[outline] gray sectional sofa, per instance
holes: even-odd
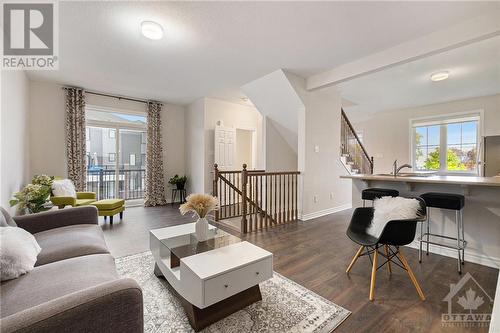
[[[143,298],[141,289],[135,280],[119,277],[116,270],[114,259],[109,253],[101,229],[98,225],[98,216],[96,207],[87,206],[41,213],[13,218],[16,224],[34,235],[42,250],[38,256],[35,268],[30,272],[15,279],[1,282],[0,291],[0,329],[2,333],[15,332],[143,332]]]

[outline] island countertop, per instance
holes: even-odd
[[[415,183],[440,184],[460,185],[467,186],[487,186],[500,187],[500,177],[489,177],[467,176],[441,176],[437,175],[429,176],[399,176],[395,177],[391,175],[363,174],[352,175],[340,176],[340,178],[364,180],[365,181],[385,181],[392,182]]]

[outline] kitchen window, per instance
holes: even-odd
[[[436,171],[442,174],[449,173],[477,173],[478,165],[478,145],[480,134],[480,114],[476,113],[474,114],[453,116],[438,118],[423,119],[413,120],[411,125],[412,137],[412,157],[414,170],[419,171]]]

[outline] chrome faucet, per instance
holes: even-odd
[[[393,164],[393,174],[395,178],[399,173],[401,169],[406,168],[412,168],[412,166],[408,164],[404,164],[398,167],[397,164],[397,159],[396,159]]]

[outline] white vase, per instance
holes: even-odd
[[[195,226],[195,234],[198,241],[206,241],[208,238],[209,225],[207,219],[205,218],[199,218],[196,223]]]

